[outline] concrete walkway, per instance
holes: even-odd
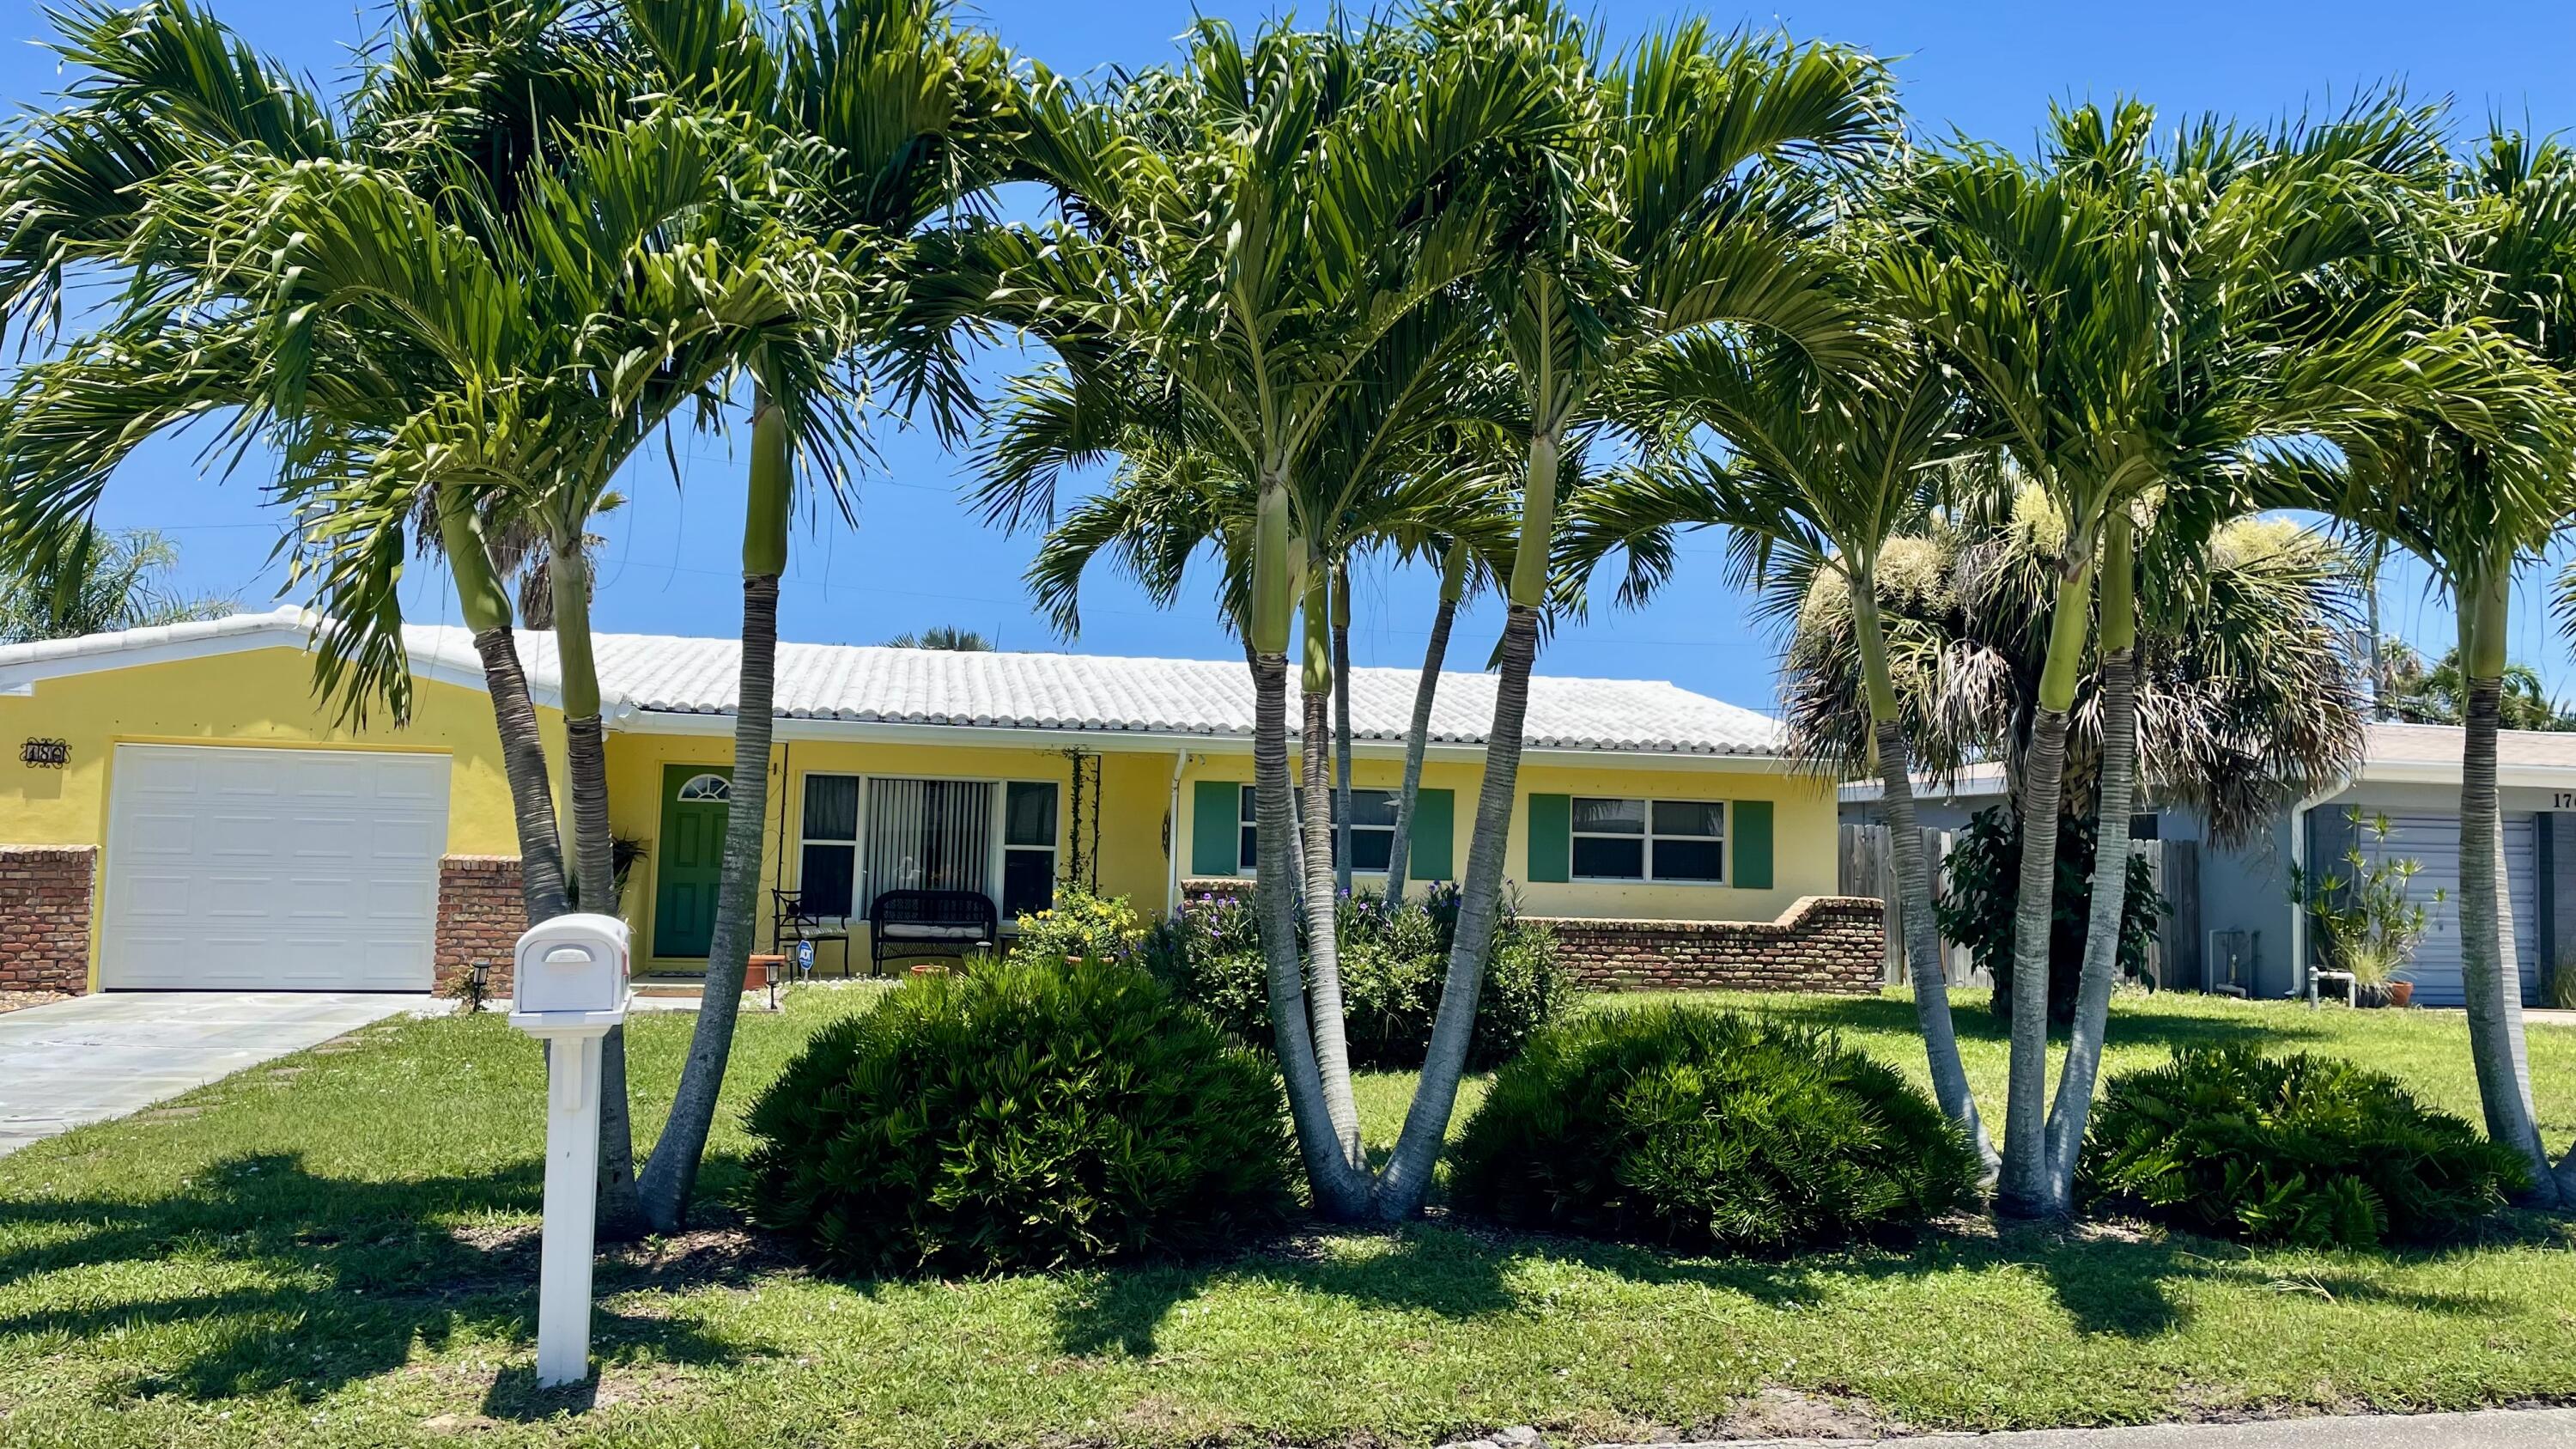
[[[1981,1435],[1941,1435],[1884,1440],[1820,1439],[1729,1441],[1721,1446],[1664,1446],[1660,1449],[1858,1449],[1869,1442],[1897,1449],[2555,1449],[2576,1444],[2576,1409],[2535,1409],[2435,1415],[2306,1417],[2251,1423],[2146,1426],[2131,1428],[2043,1431]]]
[[[398,1013],[432,1014],[452,1005],[423,995],[364,993],[123,992],[98,994],[0,1014],[0,1155],[81,1125],[125,1115],[268,1060],[307,1048]]]

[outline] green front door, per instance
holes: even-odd
[[[658,958],[705,957],[709,952],[719,890],[722,853],[729,807],[730,767],[667,765],[664,778],[652,954]]]

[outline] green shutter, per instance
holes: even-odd
[[[1570,880],[1570,796],[1562,794],[1533,794],[1528,797],[1529,834],[1527,879],[1534,883],[1562,883]]]
[[[1194,787],[1191,871],[1196,876],[1234,876],[1238,869],[1240,784],[1228,781],[1198,781]]]
[[[1737,801],[1730,806],[1734,856],[1731,885],[1745,889],[1771,889],[1774,881],[1774,804],[1769,801]]]
[[[1453,792],[1446,789],[1420,788],[1417,793],[1408,864],[1408,874],[1413,880],[1436,881],[1449,879],[1453,869],[1454,814]]]

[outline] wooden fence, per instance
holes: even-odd
[[[2161,987],[2202,989],[2199,936],[2199,874],[2195,842],[2140,841],[2132,847],[2146,859],[2167,908],[2149,953],[2148,977]],[[1885,981],[1894,984],[1904,983],[1902,906],[1896,886],[1890,827],[1882,824],[1845,824],[1840,827],[1838,885],[1841,894],[1876,897],[1883,903]],[[1991,977],[1977,966],[1966,947],[1944,937],[1940,941],[1946,979],[1953,986],[1991,986]],[[1936,895],[1942,890],[1955,832],[1924,827],[1920,832]]]

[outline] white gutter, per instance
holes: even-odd
[[[1074,744],[1102,752],[1157,753],[1172,751],[1251,754],[1250,734],[1208,734],[1180,731],[842,720],[783,716],[773,720],[774,740],[920,744],[1053,750]],[[1548,746],[1525,748],[1524,762],[1564,765],[1598,765],[1606,761],[1633,768],[1777,774],[1793,772],[1793,763],[1776,755],[1703,753],[1668,750]],[[604,711],[608,729],[619,733],[730,737],[735,727],[732,713],[665,711],[620,704]],[[1426,759],[1481,764],[1487,753],[1483,744],[1436,742],[1426,747]],[[1354,740],[1354,752],[1358,757],[1401,760],[1406,749],[1402,740]]]
[[[1175,752],[1169,795],[1167,837],[1168,876],[1165,914],[1167,918],[1177,911],[1182,874],[1179,863],[1179,814],[1180,786],[1190,752],[1185,749]]]

